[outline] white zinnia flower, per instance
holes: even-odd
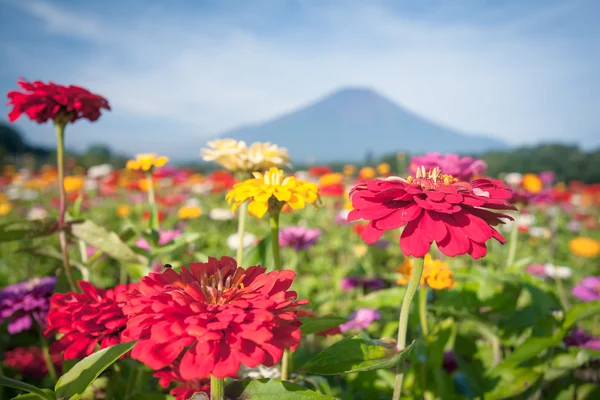
[[[512,172],[514,173],[507,173],[504,178],[505,182],[510,185],[515,187],[521,184],[521,183],[523,179],[523,175],[520,173]]]
[[[245,170],[244,162],[246,157],[247,147],[245,142],[227,138],[229,139],[219,139],[207,142],[208,147],[201,150],[202,159],[205,161],[213,161],[231,172],[235,172]]]
[[[566,279],[572,276],[572,268],[565,266],[556,266],[549,263],[544,265],[544,271],[547,276],[553,278],[562,279]]]
[[[236,232],[227,238],[227,243],[228,247],[232,250],[236,250],[238,248],[239,244],[239,236]],[[247,232],[244,234],[243,243],[243,247],[244,249],[249,247],[256,242],[256,236],[251,233]]]
[[[87,172],[87,177],[90,179],[98,179],[103,178],[107,176],[112,172],[113,168],[111,164],[101,164],[90,167]]]
[[[213,208],[209,213],[209,217],[211,220],[222,221],[231,220],[235,218],[235,214],[228,208]]]

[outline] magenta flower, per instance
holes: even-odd
[[[159,235],[158,246],[162,246],[175,239],[183,233],[179,230],[160,230]],[[150,245],[145,238],[141,238],[136,241],[135,245],[139,248],[150,251]]]
[[[575,286],[572,290],[572,295],[576,297],[585,302],[594,301],[600,299],[600,276],[590,276],[582,279],[579,284]]]
[[[525,271],[531,275],[535,276],[544,277],[546,276],[545,265],[543,264],[531,264],[525,268]]]
[[[418,167],[424,166],[426,170],[430,170],[438,166],[444,174],[450,175],[462,181],[470,181],[474,176],[484,174],[487,169],[487,164],[482,160],[469,157],[462,157],[453,153],[442,154],[435,152],[424,155],[413,157],[408,171],[414,176]]]
[[[539,177],[542,182],[545,186],[550,186],[554,183],[555,179],[555,173],[552,171],[543,171],[539,173]]]
[[[347,322],[340,325],[341,332],[345,332],[352,329],[357,330],[367,329],[369,325],[376,320],[380,320],[381,316],[380,312],[374,309],[370,308],[360,308],[354,313],[350,315],[351,319]]]
[[[322,233],[320,229],[310,229],[299,226],[290,226],[283,229],[279,232],[279,243],[281,247],[291,247],[296,251],[305,250],[315,245]]]
[[[50,305],[50,298],[54,290],[56,283],[56,277],[41,277],[7,286],[0,291],[0,324],[8,319],[8,333],[15,334],[30,329],[35,321],[39,324],[42,329],[46,327],[46,319]]]
[[[592,336],[588,334],[582,329],[573,329],[573,331],[563,340],[566,346],[573,346],[585,348],[600,351],[600,338]]]

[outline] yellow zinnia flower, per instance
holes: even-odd
[[[528,191],[532,193],[536,193],[540,192],[543,188],[543,183],[539,177],[535,174],[531,173],[528,173],[523,175],[522,182],[523,187]]]
[[[586,237],[578,237],[573,239],[569,243],[569,247],[571,252],[576,255],[588,258],[594,258],[600,254],[600,242],[592,238]]]
[[[202,215],[202,211],[200,207],[196,206],[182,206],[178,211],[178,217],[181,219],[192,219],[200,217]]]
[[[431,288],[436,290],[452,288],[456,285],[453,279],[453,275],[448,264],[440,260],[434,260],[430,254],[426,254],[424,258],[424,267],[420,282],[421,285],[425,284]],[[400,265],[397,270],[402,276],[397,280],[398,284],[404,285],[408,283],[412,274],[413,264],[413,260],[409,258],[405,258],[403,264]]]
[[[135,160],[129,160],[126,165],[126,168],[130,170],[136,170],[149,171],[154,168],[158,168],[164,166],[168,162],[168,158],[163,156],[159,156],[155,153],[145,153],[143,154],[137,154]]]
[[[232,190],[227,193],[226,198],[230,205],[233,201],[232,211],[234,211],[243,203],[250,200],[248,208],[249,214],[254,216],[260,218],[270,209],[278,213],[286,203],[293,209],[296,210],[304,208],[306,203],[313,204],[319,199],[318,193],[318,189],[316,184],[298,180],[292,176],[284,177],[283,171],[274,167],[269,169],[264,175],[257,172],[253,173],[254,178],[235,184]]]
[[[79,176],[65,176],[63,184],[64,184],[64,188],[67,193],[71,193],[80,191],[83,187],[84,185],[84,181],[83,177]]]
[[[368,179],[372,179],[376,177],[376,172],[374,168],[370,167],[365,167],[361,168],[358,174],[359,179],[364,179],[364,180]]]
[[[4,216],[8,214],[9,214],[12,209],[12,205],[10,202],[6,202],[2,201],[4,202],[0,202],[0,216]]]
[[[377,171],[379,175],[387,175],[390,173],[391,169],[390,165],[386,163],[382,163],[377,166]]]
[[[326,173],[319,178],[319,186],[323,187],[324,186],[340,184],[341,183],[343,179],[343,175],[339,173]]]
[[[343,169],[343,173],[348,176],[352,175],[354,174],[356,170],[356,166],[351,164],[346,164]]]

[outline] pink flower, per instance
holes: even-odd
[[[462,157],[453,153],[442,154],[435,152],[420,156],[412,157],[409,169],[410,174],[415,174],[418,167],[424,166],[427,171],[438,166],[445,174],[451,175],[460,180],[467,181],[478,175],[484,174],[487,169],[487,164],[482,160],[469,157]]]
[[[160,230],[159,235],[158,246],[162,246],[166,244],[180,236],[182,232],[179,230]],[[150,245],[146,239],[140,238],[135,243],[137,247],[145,250],[150,251]]]

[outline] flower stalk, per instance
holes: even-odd
[[[55,125],[57,141],[57,163],[59,186],[59,219],[58,223],[59,233],[59,239],[64,270],[70,287],[73,292],[79,292],[73,276],[72,269],[69,259],[67,245],[67,238],[65,229],[66,201],[66,192],[64,186],[64,177],[65,173],[64,168],[64,140],[65,128],[67,123],[66,121],[56,120]]]
[[[244,245],[245,229],[248,212],[248,203],[246,202],[239,206],[238,223],[238,228],[237,232],[239,241],[236,255],[236,259],[239,266],[243,266],[244,249]]]
[[[210,400],[224,400],[224,385],[224,379],[222,378],[215,378],[215,377],[211,375],[210,380]]]
[[[427,337],[429,334],[427,319],[427,303],[428,291],[427,287],[422,287],[419,291],[419,313],[420,323],[423,335],[423,336]]]
[[[148,182],[148,200],[150,208],[150,216],[151,214],[150,223],[150,227],[152,230],[159,231],[159,225],[158,210],[156,204],[155,196],[154,183],[152,175],[152,168],[146,174],[146,178]]]
[[[507,268],[513,265],[515,260],[516,253],[518,242],[518,235],[519,231],[518,226],[519,222],[520,212],[518,212],[516,216],[515,221],[513,221],[512,228],[510,233],[508,255],[505,267]]]
[[[414,261],[412,273],[401,307],[399,321],[399,327],[397,345],[398,352],[399,351],[405,348],[409,314],[412,301],[420,283],[424,267],[424,258],[415,258]],[[399,400],[400,398],[404,373],[402,370],[402,366],[398,365],[396,368],[396,374],[393,397],[391,398],[394,400]]]

